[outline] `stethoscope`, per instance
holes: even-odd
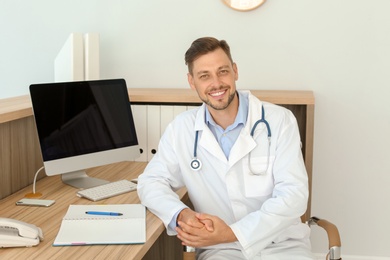
[[[259,123],[264,123],[267,129],[267,138],[268,142],[267,157],[267,165],[265,170],[263,171],[256,171],[252,168],[251,163],[251,151],[249,154],[248,159],[248,163],[250,172],[254,175],[265,175],[269,167],[270,159],[271,136],[271,130],[269,124],[265,118],[265,113],[263,105],[262,107],[262,112],[261,119],[257,120],[253,126],[251,130],[250,134],[253,138],[253,136],[257,127]],[[190,163],[190,166],[192,170],[197,171],[201,169],[202,165],[201,161],[197,158],[197,150],[198,142],[199,130],[197,130],[195,134],[194,150],[193,154],[193,158]]]

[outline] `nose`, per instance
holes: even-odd
[[[210,86],[211,85],[213,87],[219,87],[223,86],[223,83],[218,75],[213,75],[211,78]]]

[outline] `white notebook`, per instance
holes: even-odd
[[[105,245],[110,244],[141,244],[146,242],[146,210],[144,206],[140,204],[119,204],[117,205],[70,205],[67,212],[62,221],[60,229],[53,245],[54,246],[96,245],[99,244]],[[107,214],[111,212],[123,214],[118,216],[108,215],[94,215],[97,214]],[[96,214],[87,214],[85,213],[93,211]]]

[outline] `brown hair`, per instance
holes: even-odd
[[[230,51],[230,47],[229,46],[225,40],[217,40],[216,38],[210,37],[204,37],[196,40],[191,44],[190,48],[186,51],[185,56],[185,63],[188,67],[188,71],[192,74],[193,66],[193,62],[198,58],[201,56],[220,48],[224,51],[229,58],[232,63],[234,63],[233,62]]]

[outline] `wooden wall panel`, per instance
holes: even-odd
[[[0,163],[1,171],[0,176],[1,180],[0,193],[0,199],[5,197],[29,185],[33,182],[34,176],[37,171],[43,164],[34,122],[33,116],[23,118],[0,124],[0,134],[1,146]],[[45,176],[44,171],[39,173],[38,178],[39,179]]]
[[[11,146],[10,133],[11,129],[10,127],[10,123],[4,123],[0,125],[0,199],[12,193],[11,182],[11,154],[10,148]]]

